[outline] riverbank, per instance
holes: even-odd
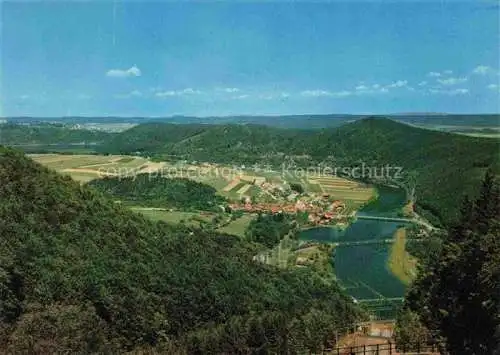
[[[387,263],[388,267],[393,274],[406,285],[409,285],[416,275],[417,260],[406,251],[406,246],[407,234],[405,228],[399,228],[394,235],[394,242],[392,245]]]

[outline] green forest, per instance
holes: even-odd
[[[57,124],[43,123],[27,125],[21,125],[10,123],[1,125],[0,134],[0,143],[4,145],[27,145],[31,144],[42,145],[47,145],[47,146],[60,144],[101,143],[111,138],[114,134],[95,130],[96,131],[81,129],[73,129],[63,124]]]
[[[233,236],[181,226],[171,226],[161,222],[154,223],[114,202],[96,189],[81,185],[34,162],[19,152],[6,148],[0,149],[0,348],[8,353],[48,354],[53,353],[120,353],[155,350],[160,353],[184,354],[236,353],[301,353],[332,345],[335,333],[344,334],[363,315],[337,285],[306,269],[282,270],[252,261],[257,245]]]
[[[262,244],[269,248],[272,248],[278,244],[285,236],[291,234],[290,237],[295,237],[295,233],[297,232],[296,217],[282,213],[277,213],[275,214],[258,214],[257,218],[251,221],[245,233],[247,240]]]
[[[131,204],[152,207],[181,209],[186,211],[193,210],[220,211],[220,207],[225,205],[225,198],[216,194],[216,189],[208,185],[184,178],[167,178],[154,174],[143,173],[132,177],[106,177],[102,179],[96,179],[89,182],[89,186],[102,192],[114,199]]]
[[[432,243],[425,252],[426,256],[421,258],[417,278],[411,285],[405,298],[405,303],[397,319],[396,338],[400,346],[413,351],[431,340],[438,341],[443,345],[443,351],[447,351],[451,354],[500,354],[500,186],[492,173],[488,171],[481,186],[479,196],[475,199],[464,199],[461,209],[460,221],[449,227],[447,231],[439,236],[439,243]]]

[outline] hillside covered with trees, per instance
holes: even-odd
[[[108,199],[102,194],[45,168],[13,150],[0,147],[0,352],[37,354],[62,353],[123,353],[134,350],[145,351],[153,346],[160,353],[249,353],[253,352],[296,353],[316,351],[333,339],[336,331],[340,334],[350,328],[361,313],[335,283],[330,283],[310,270],[280,270],[252,261],[256,246],[233,236],[151,222]]]
[[[363,165],[378,168],[379,175],[383,166],[403,167],[403,177],[393,179],[393,183],[414,186],[417,209],[436,224],[450,224],[458,218],[460,201],[465,194],[475,196],[481,177],[488,168],[500,173],[499,140],[466,136],[418,128],[383,118],[370,118],[356,121],[336,128],[314,130],[282,129],[253,125],[184,125],[162,124],[141,125],[119,134],[98,148],[101,152],[126,154],[137,152],[160,159],[183,159],[229,163],[281,165],[287,157],[292,159],[296,165],[305,167],[314,166],[321,162],[333,167],[346,168]]]
[[[0,125],[0,143],[4,145],[27,145],[32,144],[49,146],[59,144],[101,143],[111,138],[114,135],[111,133],[81,129],[73,129],[68,127],[63,124],[54,124],[44,123],[28,125],[22,125],[9,123]]]
[[[274,214],[258,214],[257,218],[251,221],[245,233],[247,240],[262,244],[269,248],[272,248],[278,244],[285,236],[291,234],[290,237],[296,237],[297,228],[294,216],[289,215],[282,213],[278,213]]]
[[[492,173],[488,172],[483,182],[477,199],[466,199],[462,206],[462,215],[460,221],[448,229],[447,234],[440,238],[441,242],[439,248],[428,248],[428,257],[422,260],[418,276],[409,289],[398,322],[397,339],[401,346],[414,350],[429,339],[437,339],[443,342],[450,354],[500,354],[500,187]]]
[[[150,207],[171,208],[186,210],[197,210],[218,211],[220,206],[225,205],[225,198],[216,194],[216,189],[208,185],[184,178],[167,178],[153,174],[144,173],[131,177],[107,177],[90,181],[88,185],[106,194],[111,198],[132,204],[137,204]]]

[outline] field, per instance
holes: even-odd
[[[491,122],[489,126],[481,125],[457,125],[433,124],[413,125],[415,126],[428,129],[446,132],[477,137],[490,138],[500,138],[500,128],[496,125],[491,125]]]
[[[244,237],[245,233],[245,231],[250,222],[253,220],[254,216],[250,214],[244,214],[243,216],[233,221],[232,221],[227,225],[219,229],[220,232],[234,235],[242,237]]]
[[[29,157],[42,164],[63,174],[69,175],[74,179],[81,182],[87,182],[93,179],[100,178],[107,175],[112,176],[120,175],[121,176],[133,174],[140,172],[155,171],[163,167],[163,164],[152,162],[144,158],[138,157],[115,155],[104,156],[102,155],[87,155],[83,154],[77,155],[51,154],[31,154]]]
[[[196,212],[172,211],[164,209],[138,206],[131,206],[131,210],[141,214],[154,221],[162,221],[173,224],[178,224],[182,222],[191,226],[199,227],[201,221],[202,222],[211,223],[212,219],[215,215],[214,213],[204,212]],[[224,233],[244,237],[246,228],[253,219],[255,215],[245,214],[243,216],[218,229],[222,233]]]
[[[334,244],[318,243],[302,248],[300,248],[295,252],[296,256],[296,265],[306,265],[311,267],[316,270],[330,275],[334,275],[334,272],[332,264],[332,253],[334,248]]]
[[[348,214],[353,211],[358,209],[375,196],[376,190],[373,188],[357,182],[333,176],[323,176],[319,177],[311,177],[307,180],[309,184],[315,186],[324,194],[328,194],[332,198],[346,202],[346,209],[345,214]]]
[[[207,214],[206,215],[202,215],[198,212],[171,211],[162,209],[137,206],[132,206],[131,210],[142,214],[152,220],[157,221],[162,221],[173,224],[177,224],[182,222],[183,220],[186,224],[194,226],[198,226],[200,221],[209,222],[211,221],[211,215]]]

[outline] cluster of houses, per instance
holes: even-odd
[[[314,203],[299,199],[294,203],[252,203],[249,198],[243,203],[234,203],[229,205],[232,210],[240,210],[249,213],[284,213],[293,214],[301,212],[308,212],[308,221],[312,224],[328,224],[342,216],[342,213],[345,209],[345,205],[342,201],[338,200],[331,202],[324,200],[323,203]]]
[[[267,178],[248,175],[241,175],[231,181],[232,182],[223,190],[231,190],[243,182],[247,184],[237,191],[238,192],[244,188],[251,185],[255,185],[266,191],[277,202],[267,203],[262,202],[258,203],[253,202],[250,197],[243,194],[241,203],[233,203],[228,206],[235,211],[243,211],[249,213],[280,213],[295,214],[301,212],[307,212],[308,216],[308,222],[315,225],[330,224],[334,221],[344,218],[346,207],[345,203],[339,200],[334,200],[329,194],[304,196],[292,190],[285,184],[275,184],[266,180]]]

